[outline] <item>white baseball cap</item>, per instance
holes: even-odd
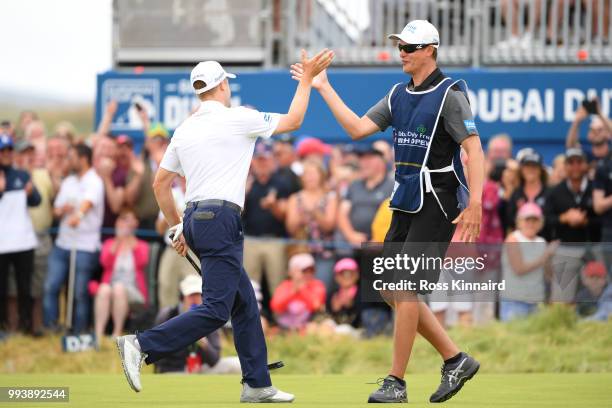
[[[406,25],[400,34],[392,34],[387,37],[390,39],[400,40],[408,44],[430,44],[437,48],[439,47],[440,40],[438,31],[431,23],[425,20],[413,20]]]
[[[226,72],[221,65],[221,64],[216,61],[205,61],[199,63],[192,69],[190,78],[192,87],[197,80],[203,81],[206,85],[204,88],[195,90],[196,94],[200,94],[212,89],[221,83],[226,78],[236,78],[236,75]]]
[[[183,296],[188,296],[196,293],[201,294],[202,292],[202,280],[200,276],[193,274],[191,274],[186,277],[180,282],[180,289]]]

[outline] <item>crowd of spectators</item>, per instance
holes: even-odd
[[[0,324],[8,333],[20,331],[37,336],[67,329],[77,334],[93,328],[98,338],[151,323],[159,309],[162,321],[187,309],[194,294],[179,290],[183,281],[198,277],[192,266],[171,248],[167,234],[168,227],[154,199],[151,183],[171,136],[161,124],[150,124],[146,112],[141,112],[144,133],[141,153],[134,151],[135,142],[126,135],[110,135],[110,126],[117,104],[109,103],[96,133],[80,140],[70,123],[59,124],[49,136],[35,112],[23,112],[15,126],[4,121],[0,141],[0,258]],[[392,146],[382,139],[370,144],[328,145],[316,138],[282,135],[269,142],[256,143],[243,212],[245,238],[244,263],[262,302],[262,315],[269,330],[342,332],[369,337],[390,331],[392,312],[384,302],[364,298],[359,282],[372,257],[362,244],[382,241],[392,215],[387,203],[394,187]],[[499,272],[509,286],[500,298],[489,302],[429,298],[439,318],[448,324],[450,310],[459,311],[459,321],[466,324],[497,316],[504,321],[534,312],[540,304],[556,301],[575,305],[581,315],[604,320],[611,309],[612,250],[600,242],[612,242],[612,159],[610,155],[611,123],[598,112],[590,117],[590,131],[581,147],[578,126],[590,116],[581,106],[567,135],[567,151],[547,168],[539,152],[531,148],[520,149],[514,157],[511,138],[502,134],[490,138],[487,147],[487,179],[482,200],[483,214],[480,244],[507,244],[500,257]],[[185,181],[178,177],[172,191],[179,210],[184,209]],[[213,338],[199,346],[217,348]]]

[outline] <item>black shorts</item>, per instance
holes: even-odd
[[[398,211],[393,211],[391,225],[386,235],[383,250],[383,257],[394,257],[398,254],[406,254],[412,257],[444,257],[454,233],[456,225],[451,223],[459,214],[458,204],[456,195],[452,193],[436,193],[447,215],[446,218],[433,194],[427,192],[424,196],[423,206],[418,213],[409,213]],[[415,282],[418,289],[416,293],[423,294],[432,293],[430,289],[421,289],[421,281],[432,283],[437,283],[440,275],[440,269],[418,269],[409,274],[404,270],[397,270],[394,277],[395,281],[405,280]]]

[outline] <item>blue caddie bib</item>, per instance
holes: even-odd
[[[469,192],[464,174],[460,156],[461,149],[458,144],[453,156],[452,163],[446,167],[438,169],[431,169],[427,167],[427,161],[432,143],[439,121],[445,99],[451,87],[457,85],[467,98],[467,86],[463,80],[454,81],[449,78],[445,78],[432,89],[418,92],[407,90],[408,83],[397,84],[392,88],[389,98],[389,107],[391,112],[396,165],[394,190],[391,197],[390,209],[413,213],[418,213],[422,208],[425,193],[432,193],[437,201],[444,215],[448,218],[432,185],[430,173],[453,172],[458,179],[457,197],[460,210],[466,208],[469,197]]]

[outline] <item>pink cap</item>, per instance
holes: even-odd
[[[589,261],[585,266],[583,270],[583,274],[588,277],[604,277],[608,274],[605,266],[602,262],[596,261]]]
[[[358,271],[359,269],[358,265],[357,265],[356,261],[351,258],[344,258],[342,259],[341,259],[336,263],[334,267],[334,271],[336,274],[340,273],[345,270],[354,270]]]
[[[308,253],[301,253],[294,255],[290,258],[288,268],[289,266],[289,270],[303,270],[307,268],[315,266],[315,261],[312,255]]]
[[[297,146],[297,153],[300,157],[304,157],[313,154],[323,155],[327,155],[331,153],[332,149],[330,145],[326,144],[319,139],[313,137],[309,137],[300,141]]]
[[[517,217],[521,219],[532,217],[543,218],[542,208],[536,204],[532,202],[527,202],[520,207]]]

